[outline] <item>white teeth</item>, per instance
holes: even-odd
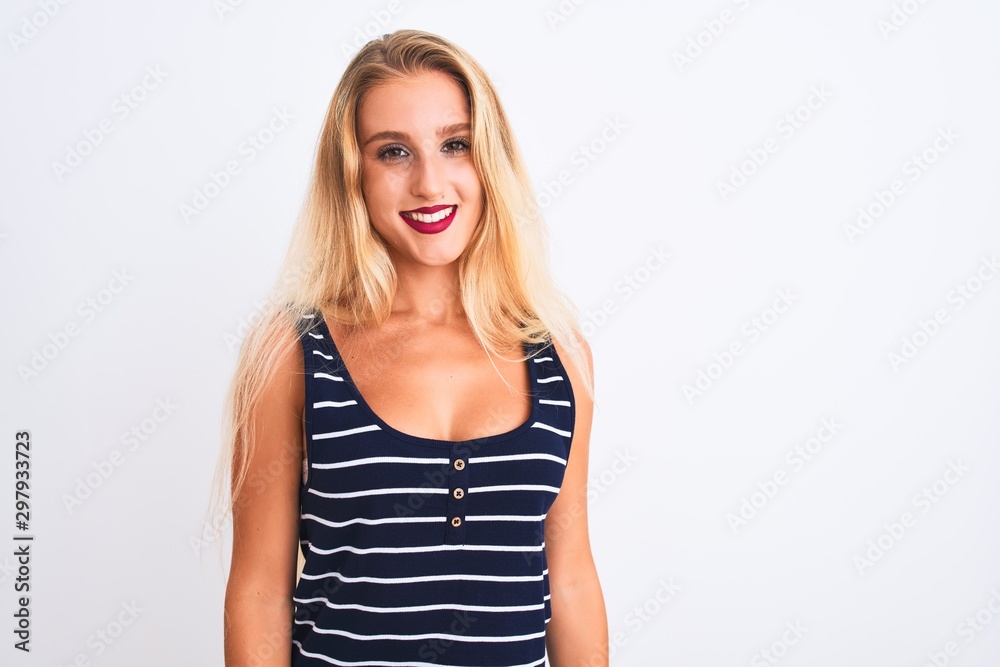
[[[402,215],[414,220],[424,223],[432,223],[440,221],[449,216],[454,210],[456,206],[453,206],[443,209],[433,214],[427,214],[415,212],[403,212]]]

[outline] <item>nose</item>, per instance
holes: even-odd
[[[443,194],[444,186],[444,176],[442,172],[443,168],[434,155],[419,158],[412,173],[411,192],[414,196],[433,201],[439,198]]]

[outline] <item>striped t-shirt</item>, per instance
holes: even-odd
[[[463,441],[446,441],[409,435],[388,425],[365,402],[341,358],[322,314],[318,310],[302,320],[299,331],[304,355],[306,455],[300,497],[300,541],[306,561],[295,589],[291,666],[351,665],[415,667],[440,665],[530,667],[546,665],[545,631],[551,612],[544,534],[545,517],[561,486],[569,455],[575,410],[572,386],[552,344],[525,345],[532,397],[531,416],[521,425],[504,433]]]

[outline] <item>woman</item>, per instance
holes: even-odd
[[[229,397],[229,426],[218,479],[230,478],[234,542],[225,603],[226,665],[545,665],[607,665],[607,619],[588,534],[586,490],[593,397],[592,357],[576,326],[575,307],[553,284],[546,265],[544,230],[515,139],[494,88],[480,65],[462,49],[435,35],[403,29],[368,43],[351,61],[332,98],[321,135],[310,193],[289,251],[276,308],[246,337]],[[305,564],[297,580],[296,546],[301,546]]]

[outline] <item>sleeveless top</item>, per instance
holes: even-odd
[[[531,415],[522,425],[503,433],[462,441],[447,441],[410,435],[390,427],[365,402],[339,354],[322,313],[317,310],[298,324],[304,358],[306,455],[300,497],[299,539],[306,561],[293,595],[292,667],[339,665],[540,667],[546,664],[545,631],[551,616],[548,573],[544,537],[545,517],[560,488],[568,460],[576,407],[568,376],[552,344],[525,344],[532,399]]]

